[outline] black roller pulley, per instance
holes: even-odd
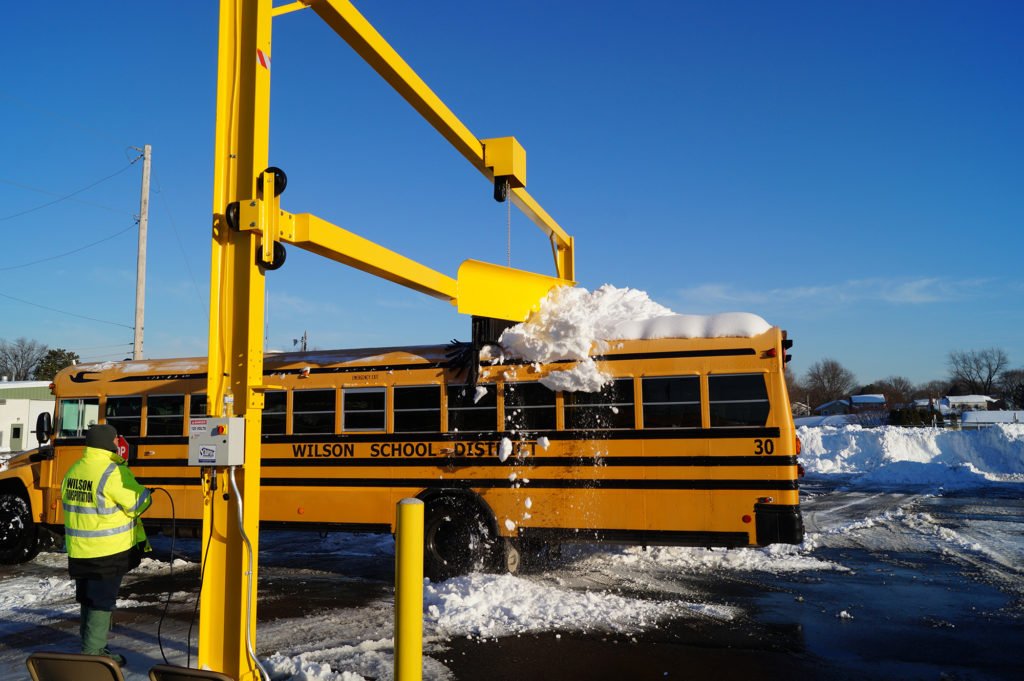
[[[508,176],[502,176],[498,177],[495,177],[494,184],[494,199],[498,202],[504,203],[507,199],[510,188],[510,182]]]
[[[286,259],[286,250],[283,244],[279,242],[275,242],[273,246],[273,260],[269,263],[262,260],[262,249],[258,249],[256,253],[256,264],[266,270],[277,270],[283,265]]]
[[[275,196],[281,195],[287,186],[287,175],[282,169],[275,167],[268,167],[264,172],[273,172],[274,176]],[[257,178],[257,190],[261,195],[263,191],[263,172]]]
[[[225,213],[225,218],[229,228],[237,232],[239,228],[240,209],[240,205],[238,201],[228,203]]]

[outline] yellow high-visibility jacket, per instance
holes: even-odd
[[[146,541],[146,536],[138,517],[151,505],[151,492],[139,484],[118,454],[96,448],[86,447],[82,456],[69,470],[62,483],[62,499],[65,527],[65,543],[69,558],[76,559],[96,558],[118,554]]]

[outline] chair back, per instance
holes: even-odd
[[[33,681],[125,681],[120,668],[110,657],[72,653],[36,652],[27,657],[26,664]]]

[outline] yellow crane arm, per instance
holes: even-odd
[[[513,138],[479,139],[471,132],[348,0],[302,0],[343,39],[467,160],[492,182],[497,178],[509,178],[513,201],[524,214],[549,236],[552,243],[558,277],[564,280],[574,280],[573,240],[525,189],[525,152]]]

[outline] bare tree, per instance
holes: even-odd
[[[11,342],[0,340],[0,375],[5,376],[14,381],[29,380],[35,367],[45,355],[48,349],[45,345],[33,340],[28,340],[23,337]]]
[[[990,348],[982,350],[962,351],[953,351],[949,353],[948,361],[952,382],[962,384],[971,394],[988,395],[992,393],[997,378],[1010,362],[1007,355],[1001,348]]]
[[[886,397],[886,402],[890,408],[897,408],[902,405],[907,405],[913,400],[913,396],[915,391],[914,386],[908,378],[901,376],[892,376],[879,380],[874,383],[875,388]]]
[[[939,399],[946,395],[950,394],[950,381],[937,379],[918,385],[913,392],[913,397],[916,399],[920,398]]]
[[[826,358],[811,365],[806,374],[804,385],[812,402],[812,408],[833,400],[839,399],[850,394],[857,385],[855,375],[834,359]]]
[[[1004,370],[1000,376],[999,385],[1002,392],[1002,398],[1012,405],[1014,409],[1024,409],[1024,369]]]

